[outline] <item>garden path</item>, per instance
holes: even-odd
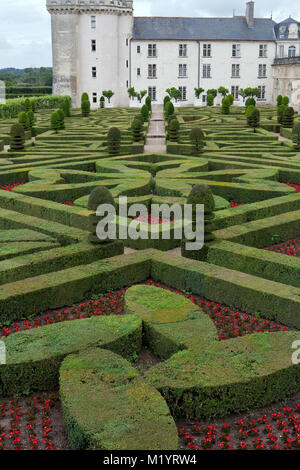
[[[149,126],[146,142],[144,149],[144,153],[166,153],[165,134],[163,107],[162,105],[152,105],[152,113]]]

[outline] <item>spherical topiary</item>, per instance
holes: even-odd
[[[133,135],[133,140],[134,142],[138,142],[142,140],[143,136],[142,130],[143,126],[141,120],[137,119],[134,119],[131,126],[131,130]]]
[[[168,130],[169,140],[173,142],[174,141],[178,142],[179,138],[179,133],[180,125],[177,119],[176,118],[171,120],[169,126],[168,125]]]
[[[21,112],[18,117],[18,121],[23,127],[25,131],[29,130],[30,128],[30,122],[29,117],[27,113],[28,112]]]
[[[200,153],[203,148],[205,144],[205,141],[204,134],[201,128],[197,126],[196,126],[192,128],[189,135],[190,140],[193,146],[194,153]]]
[[[25,138],[25,134],[23,126],[20,124],[15,124],[11,127],[10,136],[10,149],[13,151],[22,151],[24,150]]]
[[[99,206],[104,204],[108,204],[115,208],[115,204],[113,196],[107,188],[102,186],[97,186],[91,193],[89,197],[88,204],[88,209],[94,213],[89,215],[89,223],[88,227],[90,232],[89,241],[94,244],[101,244],[110,242],[110,240],[102,240],[98,238],[96,231],[98,223],[106,216],[97,216],[96,212]]]
[[[109,129],[107,137],[108,150],[111,155],[116,155],[118,154],[120,150],[121,140],[121,133],[119,129],[115,127],[113,127]]]
[[[284,96],[282,100],[282,104],[286,106],[288,106],[289,102],[290,101],[288,96]]]
[[[299,122],[295,124],[294,123],[292,137],[293,142],[295,145],[295,149],[299,151],[300,149],[300,122]]]
[[[282,121],[282,123],[283,127],[288,128],[292,128],[294,124],[294,109],[291,107],[286,107],[283,112]]]
[[[282,105],[283,97],[282,95],[278,95],[277,98],[277,106],[278,106]]]

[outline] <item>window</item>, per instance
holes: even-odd
[[[151,99],[152,101],[156,101],[156,87],[148,87],[148,95]]]
[[[126,83],[126,87],[128,90],[129,85],[129,81],[127,79]]]
[[[96,67],[92,67],[92,78],[96,78],[97,76],[97,68]]]
[[[181,96],[180,100],[185,101],[187,98],[187,90],[185,86],[181,87],[179,87],[179,91],[181,92]]]
[[[187,57],[187,45],[185,44],[179,44],[179,57]]]
[[[202,103],[205,104],[207,99],[206,95],[202,95]]]
[[[141,76],[141,72],[140,68],[137,68],[137,76]]]
[[[91,40],[91,51],[94,52],[96,51],[96,40]]]
[[[259,47],[259,57],[263,57],[266,58],[267,56],[267,45],[265,44],[261,44]]]
[[[235,101],[239,100],[239,86],[232,86],[231,89],[231,93],[233,96]]]
[[[97,104],[97,94],[95,91],[92,96],[93,103],[96,104]]]
[[[148,57],[157,57],[157,49],[156,44],[148,44]]]
[[[261,78],[266,78],[267,74],[267,68],[266,64],[259,64],[258,77]]]
[[[204,44],[203,47],[203,57],[211,57],[211,44]]]
[[[129,41],[127,37],[126,42],[126,46],[130,45],[129,44]]]
[[[279,48],[279,57],[282,58],[284,57],[284,45],[280,45]]]
[[[185,64],[179,64],[179,78],[186,78],[187,76],[187,65]]]
[[[91,16],[91,26],[92,28],[96,28],[96,16]]]
[[[126,68],[128,68],[129,64],[128,60],[126,60]]]
[[[232,78],[240,78],[240,65],[238,64],[232,64]]]
[[[266,87],[264,86],[259,86],[258,89],[258,99],[263,100],[265,100],[266,92]]]
[[[296,55],[296,47],[292,46],[290,46],[288,50],[288,56],[291,57],[295,57]]]
[[[203,67],[203,78],[211,78],[211,65],[209,64],[204,64]]]
[[[148,64],[148,78],[157,78],[157,69],[156,64]]]
[[[141,53],[141,47],[139,44],[137,47],[137,52],[138,54]]]
[[[233,44],[232,49],[232,57],[241,57],[241,51],[240,44]]]

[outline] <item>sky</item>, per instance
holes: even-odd
[[[46,0],[0,0],[0,69],[6,67],[13,67],[18,68],[48,66],[52,66],[51,45],[51,33],[50,16],[45,8]],[[134,0],[135,16],[223,16],[232,17],[234,9],[236,15],[244,15],[246,0],[211,0],[207,3],[207,0]],[[274,21],[280,21],[290,16],[300,21],[300,7],[299,0],[257,0],[255,4],[255,17],[270,17],[272,12]]]

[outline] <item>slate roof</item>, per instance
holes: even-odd
[[[255,19],[253,28],[248,27],[245,17],[221,18],[161,17],[134,17],[133,38],[135,40],[211,40],[226,40],[273,41],[276,39],[274,29],[276,23],[271,19]]]
[[[300,23],[296,20],[290,17],[276,25],[275,28],[275,33],[278,40],[290,40],[288,36],[289,34],[289,26],[292,24],[297,24],[299,29],[298,38],[299,40],[300,38]],[[281,29],[282,27],[285,27],[284,33]]]

